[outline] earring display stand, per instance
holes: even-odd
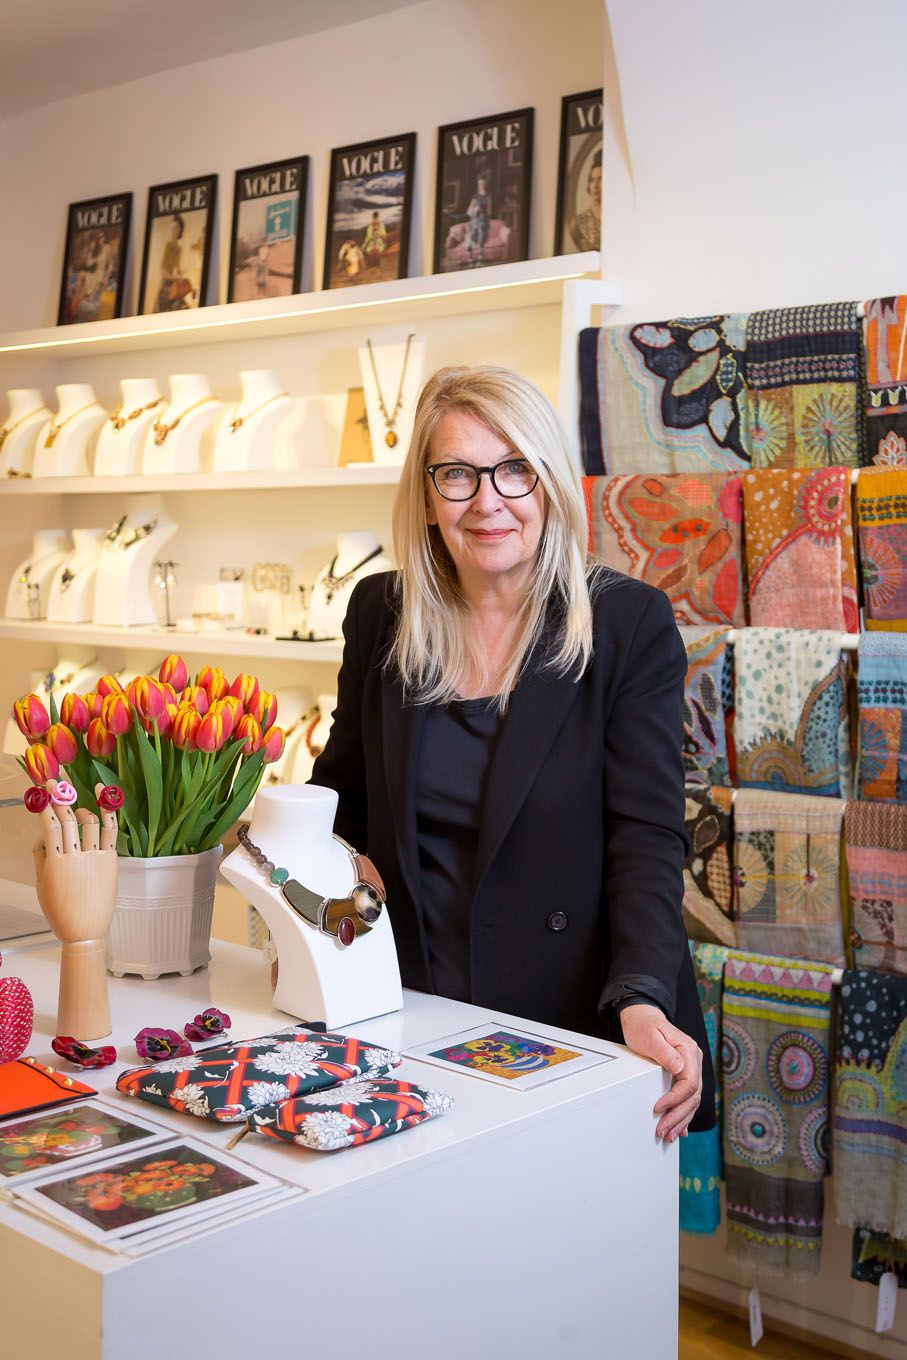
[[[219,426],[214,448],[213,469],[219,472],[266,469],[274,466],[278,430],[293,410],[293,400],[282,387],[277,374],[269,370],[248,370],[240,373],[242,397],[234,407],[227,407]]]
[[[295,1017],[322,1021],[333,1030],[402,1008],[402,991],[391,923],[386,908],[367,934],[359,936],[349,948],[310,925],[290,907],[277,885],[272,885],[241,845],[222,862],[221,873],[262,916],[274,940],[278,958],[278,975],[273,1005]],[[293,877],[324,897],[347,897],[353,885],[353,871],[348,852],[331,835],[338,797],[334,790],[296,784],[259,789],[248,834],[275,865],[285,866]]]
[[[11,619],[39,619],[45,617],[50,585],[54,575],[69,551],[66,532],[61,529],[46,529],[35,532],[29,554],[15,569],[8,588],[6,600],[6,618]],[[32,600],[36,600],[36,609],[32,609]]]
[[[92,621],[96,577],[105,535],[105,529],[72,529],[73,549],[60,564],[51,581],[47,609],[47,618],[54,621],[71,623]]]
[[[224,405],[213,396],[207,376],[200,374],[174,374],[169,378],[170,400],[168,406],[157,409],[145,437],[141,470],[147,475],[197,473],[203,470],[203,450],[206,435]]]
[[[148,432],[154,421],[164,411],[164,400],[157,382],[149,378],[129,378],[121,381],[121,403],[117,411],[111,413],[101,430],[98,440],[95,459],[95,476],[130,476],[141,472],[144,446]]]
[[[360,347],[358,352],[374,461],[386,465],[399,465],[404,462],[411,438],[418,396],[423,384],[426,362],[427,340],[422,336],[408,335],[397,341],[383,341],[379,343]],[[393,444],[386,442],[392,435]]]
[[[93,386],[84,384],[65,384],[57,387],[58,411],[39,431],[34,456],[33,477],[87,476],[90,472],[90,455],[107,414],[96,398]]]
[[[375,535],[368,532],[353,532],[339,535],[333,560],[320,571],[310,594],[306,622],[306,635],[309,640],[324,640],[339,639],[342,635],[342,627],[351,591],[357,582],[372,574],[393,569],[393,562],[384,552]]]
[[[161,496],[127,497],[127,512],[118,525],[116,535],[111,530],[105,538],[97,570],[93,620],[95,624],[129,627],[154,625],[159,622],[152,594],[153,563],[160,559],[164,548],[176,533],[179,526],[167,513]]]
[[[30,477],[33,472],[36,443],[39,432],[50,420],[51,414],[39,389],[33,388],[11,389],[7,394],[9,405],[9,413],[0,430],[0,477]]]

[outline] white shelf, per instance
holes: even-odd
[[[312,642],[278,641],[271,637],[234,632],[213,632],[191,633],[161,628],[134,628],[98,627],[92,624],[66,624],[53,622],[1,619],[0,624],[0,639],[36,642],[71,643],[102,648],[159,651],[163,654],[204,655],[216,662],[219,657],[253,657],[277,660],[317,661],[338,665],[342,657],[342,641]]]
[[[13,495],[37,496],[115,494],[146,492],[214,492],[393,486],[399,481],[401,465],[362,464],[355,466],[296,469],[271,469],[253,472],[147,475],[95,477],[11,478],[0,481],[0,496]]]
[[[318,332],[368,325],[416,324],[428,318],[561,302],[566,281],[599,276],[600,252],[586,252],[452,273],[232,304],[223,304],[180,312],[76,324],[0,335],[0,354],[68,357],[80,353],[102,354]],[[605,284],[599,301],[607,305],[620,303],[619,286]]]

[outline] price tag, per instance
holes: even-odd
[[[749,1290],[748,1300],[751,1346],[756,1347],[763,1336],[763,1326],[759,1288],[754,1287]]]
[[[879,1283],[875,1331],[879,1333],[893,1330],[898,1290],[898,1280],[895,1272],[887,1271],[881,1277]]]

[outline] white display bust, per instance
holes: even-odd
[[[97,624],[129,627],[154,625],[159,622],[152,595],[151,578],[153,564],[179,527],[168,514],[160,496],[127,497],[127,509],[115,532],[111,529],[105,537],[97,569],[93,620]]]
[[[72,530],[73,548],[57,569],[50,584],[47,619],[60,622],[87,622],[92,620],[96,577],[105,534],[104,528],[77,528]]]
[[[9,413],[0,431],[0,476],[13,477],[32,476],[36,443],[39,432],[49,421],[51,414],[47,407],[42,394],[37,388],[25,389],[12,389],[8,391]]]
[[[411,334],[402,336],[399,341],[386,340],[368,345],[359,347],[359,358],[374,461],[379,464],[398,465],[404,462],[411,438],[417,402],[423,383],[427,345],[425,337]],[[394,416],[399,394],[400,407]],[[382,400],[388,420],[381,411]]]
[[[307,613],[305,633],[310,640],[339,639],[342,635],[342,625],[351,592],[357,582],[369,575],[392,569],[393,563],[371,532],[350,532],[339,534],[335,556],[319,573],[311,592]]]
[[[95,457],[95,476],[130,476],[141,472],[143,452],[147,434],[155,419],[163,412],[164,400],[156,380],[149,378],[128,378],[121,381],[121,403],[117,410],[111,413],[100,432]]]
[[[69,547],[65,530],[59,529],[43,529],[35,532],[28,556],[16,567],[9,584],[6,602],[6,617],[10,619],[40,619],[45,617],[51,581],[57,569],[67,554]]]
[[[282,387],[277,374],[269,370],[247,370],[240,373],[242,397],[234,407],[227,407],[216,437],[213,461],[214,470],[220,472],[263,469],[274,467],[278,429],[294,408],[292,399]]]
[[[58,411],[39,431],[34,456],[33,477],[86,476],[90,471],[90,455],[93,451],[97,435],[107,415],[98,401],[90,383],[63,384],[56,388]]]
[[[222,403],[213,397],[208,378],[201,374],[174,374],[169,377],[170,399],[166,408],[158,408],[146,434],[143,455],[143,473],[148,474],[189,474],[201,471],[203,464],[203,442],[210,427],[222,408]]]
[[[336,938],[322,933],[294,912],[281,893],[240,844],[221,864],[221,873],[261,914],[275,942],[278,960],[278,976],[273,1005],[295,1017],[323,1021],[331,1029],[340,1028],[402,1008],[402,992],[392,928],[386,908],[370,930],[345,949]],[[354,883],[353,865],[345,848],[331,836],[338,798],[335,790],[293,784],[259,789],[249,830],[251,839],[275,865],[286,868],[290,876],[323,896],[346,897]]]

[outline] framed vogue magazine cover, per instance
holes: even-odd
[[[407,278],[416,134],[411,133],[332,150],[324,265],[323,284],[324,289]]]
[[[155,186],[149,188],[138,313],[144,314],[191,309],[206,305],[217,183],[216,174]]]
[[[534,110],[526,109],[439,128],[433,269],[437,273],[517,261],[528,258]]]
[[[132,203],[132,193],[117,195],[74,203],[69,206],[63,268],[57,321],[59,325],[120,317],[123,312],[124,288]]]
[[[602,163],[603,90],[599,89],[565,97],[562,101],[556,223],[554,254],[559,255],[601,249]]]
[[[232,302],[293,294],[301,291],[301,283],[308,156],[289,159],[237,171],[235,178],[227,301]]]

